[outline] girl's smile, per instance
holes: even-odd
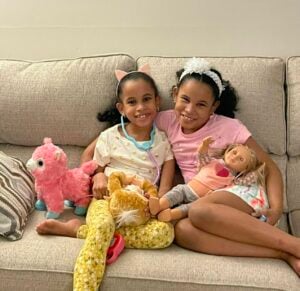
[[[117,103],[117,107],[121,114],[123,114],[130,121],[126,127],[129,132],[135,133],[137,140],[143,140],[145,136],[149,137],[151,129],[152,129],[154,120],[156,116],[159,99],[155,94],[154,90],[149,83],[141,79],[135,80],[128,80],[123,86],[123,90],[121,98],[122,102]]]
[[[180,124],[184,133],[192,133],[196,131],[202,127],[209,119],[210,115],[214,113],[215,109],[219,106],[219,102],[215,102],[213,94],[211,88],[207,85],[197,80],[190,79],[192,80],[188,80],[181,85],[179,89],[175,89],[174,94],[176,102],[175,106],[175,110]]]

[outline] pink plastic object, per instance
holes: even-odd
[[[112,245],[109,248],[107,253],[107,257],[106,264],[110,264],[116,261],[118,257],[121,253],[123,250],[125,246],[125,242],[123,237],[119,234],[115,234],[114,237]]]

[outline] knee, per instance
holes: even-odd
[[[182,219],[177,222],[175,226],[175,243],[179,245],[185,247],[186,243],[186,239],[189,238],[193,231],[192,228],[191,224],[188,219]]]
[[[214,205],[211,203],[195,203],[191,204],[188,214],[188,216],[191,222],[194,223],[196,222],[197,224],[200,222],[209,222],[212,218],[214,210]],[[197,201],[200,202],[202,201]]]

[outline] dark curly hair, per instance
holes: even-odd
[[[237,111],[237,105],[239,98],[235,89],[231,85],[229,81],[224,81],[220,72],[214,69],[211,69],[212,72],[216,73],[219,77],[224,87],[224,88],[220,96],[219,88],[215,82],[212,78],[205,74],[200,74],[198,73],[186,74],[181,80],[180,77],[185,69],[182,69],[178,71],[177,70],[176,74],[178,81],[177,85],[176,85],[178,89],[188,80],[194,79],[204,83],[208,85],[212,90],[215,101],[220,101],[220,104],[216,110],[215,113],[229,117],[234,118],[235,116],[235,111]]]

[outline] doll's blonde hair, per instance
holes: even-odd
[[[246,169],[240,173],[236,173],[241,177],[242,177],[251,172],[255,172],[254,173],[257,177],[257,183],[260,185],[265,188],[265,178],[266,174],[265,163],[262,162],[258,160],[257,156],[254,150],[253,150],[247,146],[242,144],[231,144],[226,148],[223,155],[224,158],[226,154],[232,150],[237,147],[242,147],[246,149],[248,151],[249,155],[249,161],[248,165]]]

